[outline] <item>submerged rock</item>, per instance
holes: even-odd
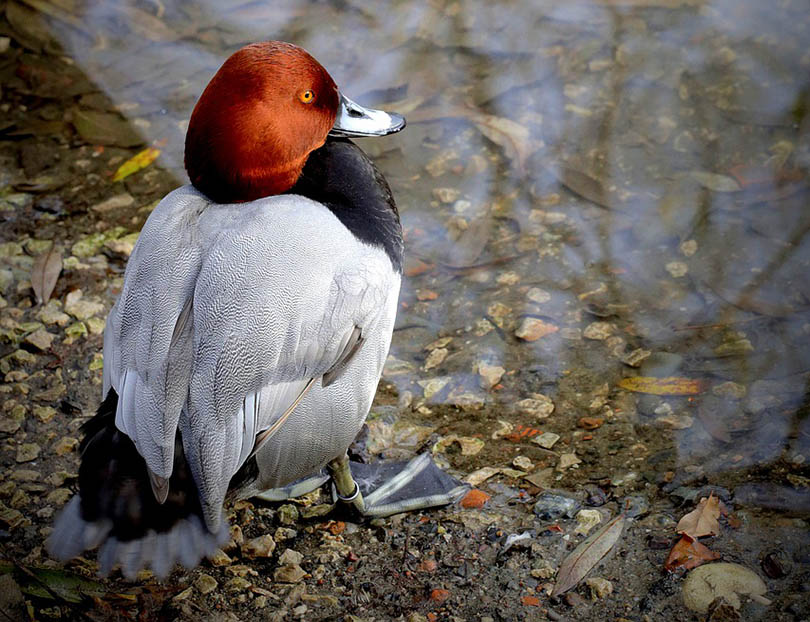
[[[559,494],[546,491],[538,495],[538,499],[533,508],[534,513],[542,520],[551,521],[561,518],[572,518],[582,505],[575,499]]]

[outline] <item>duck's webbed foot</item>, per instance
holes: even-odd
[[[352,505],[362,515],[372,517],[384,517],[399,513],[445,505],[456,502],[469,490],[469,486],[461,483],[438,467],[428,453],[423,453],[408,461],[367,464],[352,462],[345,455],[326,465],[333,478],[333,496],[335,501],[339,500]]]

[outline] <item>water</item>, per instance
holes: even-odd
[[[38,18],[64,47],[64,62],[88,77],[103,96],[100,105],[80,88],[69,107],[116,109],[144,140],[162,148],[159,164],[183,184],[182,151],[187,119],[203,87],[227,55],[252,40],[283,39],[303,46],[322,62],[345,93],[360,103],[402,112],[410,122],[403,134],[362,142],[394,189],[406,234],[407,258],[400,313],[384,384],[397,388],[400,419],[446,433],[477,435],[487,442],[482,454],[450,460],[460,472],[509,460],[515,444],[490,438],[501,420],[557,433],[583,461],[561,484],[613,478],[634,470],[663,487],[704,482],[731,487],[752,478],[739,492],[742,505],[791,513],[810,511],[808,388],[810,365],[810,214],[808,210],[810,153],[810,2],[610,0],[587,2],[334,2],[163,3],[44,3]],[[672,376],[700,381],[692,395],[656,395],[628,391],[621,379],[636,376]],[[8,19],[15,32],[28,31],[29,52],[44,45],[24,4]],[[540,392],[553,400],[555,412],[544,418],[522,401]],[[540,466],[554,466],[556,457],[532,455]],[[592,431],[582,426],[582,416],[602,420]],[[112,146],[104,157],[135,153]],[[521,452],[541,451],[524,443]],[[48,76],[35,88],[48,89]]]

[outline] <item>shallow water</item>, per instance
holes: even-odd
[[[810,512],[808,388],[810,376],[810,179],[810,2],[610,0],[587,2],[303,2],[146,2],[9,3],[6,26],[25,49],[3,66],[44,105],[40,123],[76,120],[83,110],[118,111],[137,135],[132,140],[111,129],[106,151],[82,152],[82,158],[109,158],[99,180],[74,180],[76,197],[102,194],[109,174],[143,142],[161,148],[160,164],[183,184],[182,151],[187,119],[202,88],[227,55],[252,40],[283,39],[304,46],[325,65],[345,93],[360,103],[403,112],[409,124],[401,134],[361,143],[384,172],[395,194],[406,234],[407,257],[400,313],[384,381],[397,389],[401,448],[414,448],[413,425],[482,438],[488,447],[474,458],[449,458],[460,472],[510,459],[513,447],[491,435],[505,425],[540,428],[562,435],[567,450],[582,459],[577,471],[560,469],[562,484],[620,478],[631,472],[667,490],[684,483],[734,486],[739,505],[791,514]],[[135,230],[144,217],[140,198],[129,210],[92,226],[120,224]],[[520,448],[541,465],[554,466],[557,458],[526,444]],[[637,391],[623,379],[641,375],[663,396]],[[123,183],[132,194],[144,182],[156,192],[160,184],[142,173]],[[681,377],[687,395],[672,395],[659,378]],[[535,393],[551,398],[555,412],[537,411]],[[81,132],[63,148],[69,153],[83,143]],[[23,230],[12,209],[4,217]]]

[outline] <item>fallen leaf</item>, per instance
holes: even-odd
[[[680,540],[674,545],[664,565],[664,569],[670,572],[690,570],[706,562],[721,558],[721,556],[685,533]]]
[[[719,499],[712,494],[707,498],[703,498],[695,509],[681,518],[676,527],[676,532],[682,534],[686,534],[695,539],[705,536],[712,535],[717,535],[719,532],[719,525],[718,521],[720,514]]]
[[[610,521],[602,528],[584,541],[563,561],[557,574],[557,580],[550,596],[555,597],[566,592],[577,585],[585,576],[615,545],[622,533],[626,519],[623,512]]]
[[[150,165],[162,152],[158,149],[150,147],[140,152],[122,164],[117,170],[113,177],[112,181],[115,182],[119,181]]]
[[[48,302],[57,282],[63,266],[62,251],[61,247],[54,244],[50,249],[36,258],[31,271],[31,283],[38,304],[43,304]]]
[[[603,182],[582,171],[565,164],[561,164],[557,167],[549,169],[562,185],[575,194],[599,206],[612,209],[620,208],[622,203],[615,194],[609,190]]]
[[[629,391],[659,395],[692,395],[702,393],[706,388],[704,381],[697,379],[692,379],[681,377],[662,377],[664,378],[641,376],[623,378],[617,385]]]

